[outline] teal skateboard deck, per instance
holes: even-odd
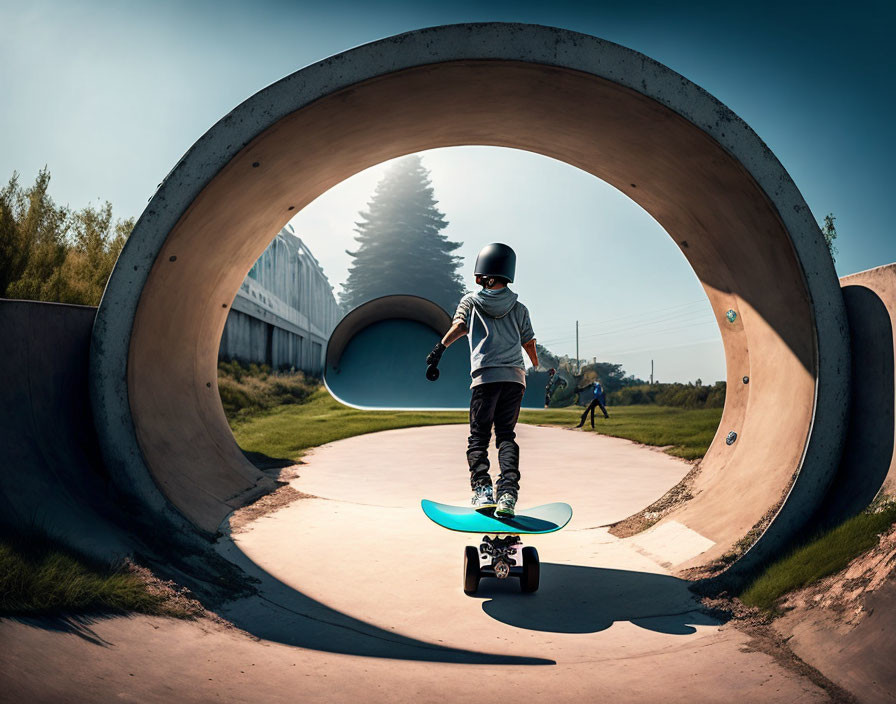
[[[528,593],[537,591],[540,581],[540,563],[537,551],[533,546],[523,546],[519,536],[550,533],[562,529],[572,518],[572,509],[567,503],[553,503],[530,508],[510,518],[494,516],[494,507],[482,508],[460,507],[422,500],[420,505],[427,517],[440,526],[453,531],[483,534],[479,547],[466,546],[464,556],[464,574],[463,587],[466,594],[471,595],[477,592],[482,577],[494,577],[502,580],[512,576],[520,579],[521,592]]]
[[[460,507],[422,500],[421,505],[426,516],[439,525],[450,530],[469,533],[514,535],[541,534],[558,531],[568,523],[572,516],[572,508],[566,503],[552,503],[526,509],[510,519],[494,516],[494,507],[477,509],[470,507]]]

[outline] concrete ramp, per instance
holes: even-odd
[[[87,371],[90,335],[97,308],[39,302],[0,300],[0,377],[4,402],[0,406],[0,521],[19,530],[33,528],[47,532],[88,553],[110,559],[129,552],[129,545],[111,520],[114,513],[108,480],[100,459],[88,398]]]
[[[425,357],[451,325],[451,318],[437,304],[424,298],[406,295],[393,295],[379,298],[361,305],[349,313],[334,330],[327,348],[324,380],[330,393],[343,404],[366,409],[434,409],[467,410],[470,403],[470,372],[469,349],[466,339],[459,340],[445,351],[439,366],[440,378],[433,383],[425,378]],[[523,401],[524,408],[542,408],[547,373],[532,372],[527,377],[527,389]]]
[[[896,339],[893,334],[896,323],[896,264],[890,264],[844,277],[840,279],[847,311],[852,347],[850,413],[842,459],[833,483],[819,512],[818,524],[834,525],[864,510],[880,491],[889,496],[896,494],[896,381],[893,374],[896,363]]]

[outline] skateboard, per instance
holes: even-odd
[[[481,577],[494,577],[500,579],[511,577],[519,578],[522,592],[530,593],[538,590],[540,579],[540,564],[537,551],[533,546],[523,546],[520,536],[555,532],[563,528],[572,517],[572,509],[567,503],[551,503],[524,510],[509,518],[494,515],[494,506],[481,508],[461,507],[438,503],[423,499],[420,505],[427,517],[440,526],[450,530],[468,533],[478,533],[484,535],[478,547],[466,546],[464,556],[464,572],[463,587],[466,594],[476,594]]]

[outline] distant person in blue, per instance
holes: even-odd
[[[577,393],[590,389],[593,395],[591,402],[582,415],[580,422],[575,428],[582,428],[589,412],[591,415],[591,427],[594,428],[594,415],[595,407],[600,407],[605,419],[610,418],[605,407],[606,401],[604,391],[598,379],[593,382],[575,389],[576,394]]]
[[[496,242],[483,248],[479,254],[474,271],[475,280],[482,290],[464,296],[459,303],[450,329],[427,357],[427,377],[433,380],[438,377],[437,365],[445,349],[464,335],[469,335],[471,362],[472,392],[467,457],[473,494],[472,505],[477,508],[494,506],[496,516],[514,517],[519,490],[519,447],[515,441],[515,429],[526,385],[523,349],[534,366],[538,365],[535,337],[527,308],[506,285],[514,281],[516,256],[511,247]],[[488,455],[492,426],[494,426],[500,472],[496,485],[497,493],[493,488]]]
[[[567,387],[567,382],[558,373],[557,375],[555,367],[548,370],[549,380],[545,388],[545,396],[544,407],[548,409],[553,394],[559,389]]]

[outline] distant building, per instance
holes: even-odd
[[[249,272],[233,302],[220,343],[219,359],[235,359],[245,363],[267,364],[274,369],[292,368],[316,375],[322,373],[324,352],[329,335],[342,315],[328,280],[316,259],[291,227],[287,225],[274,239]]]

